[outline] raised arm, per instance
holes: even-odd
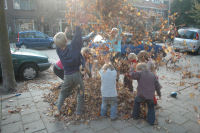
[[[73,49],[81,50],[81,49],[83,45],[82,37],[81,32],[82,31],[80,27],[78,26],[76,26],[75,34],[72,40],[71,44]]]

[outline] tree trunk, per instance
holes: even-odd
[[[13,68],[12,59],[11,55],[9,42],[8,38],[8,34],[6,22],[4,6],[4,0],[0,0],[0,61],[2,72],[3,85],[3,89],[2,90],[7,92],[14,91],[17,85],[16,84]]]

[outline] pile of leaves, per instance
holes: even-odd
[[[74,88],[72,95],[65,99],[64,103],[62,107],[62,113],[60,117],[60,119],[68,122],[71,121],[80,120],[78,119],[87,120],[94,120],[99,118],[100,116],[100,111],[102,99],[100,89],[101,81],[99,77],[95,78],[91,78],[86,80],[84,80],[85,91],[84,89],[85,96],[84,101],[85,102],[84,109],[84,114],[83,114],[80,119],[80,116],[76,116],[75,112],[77,103],[76,102],[77,90],[78,89]],[[118,111],[119,119],[127,119],[131,117],[131,113],[133,108],[135,93],[131,92],[126,88],[125,88],[121,85],[123,84],[117,83],[118,99]],[[46,101],[50,103],[51,107],[49,110],[49,115],[53,115],[56,109],[55,103],[58,97],[59,93],[59,89],[57,88],[59,84],[54,84],[56,85],[52,86],[51,91],[48,95],[46,93],[44,97]],[[143,117],[145,117],[145,113],[143,108],[141,115]],[[108,112],[108,117],[109,115],[109,110]]]

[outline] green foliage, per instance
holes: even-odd
[[[200,26],[199,27],[200,23],[200,0],[195,0],[193,6],[193,8],[191,12],[191,18],[194,19],[195,23],[199,28]]]
[[[191,17],[192,13],[191,12],[193,8],[193,6],[194,0],[174,0],[172,4],[171,5],[171,11],[172,13],[176,13],[177,11],[178,15],[176,19],[176,21],[175,21],[177,26],[191,26],[195,25],[195,20],[192,18]]]

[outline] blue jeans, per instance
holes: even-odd
[[[148,123],[152,125],[154,124],[155,120],[155,116],[154,101],[152,100],[148,100],[138,96],[136,96],[134,103],[134,105],[132,117],[136,119],[138,119],[140,114],[140,103],[142,102],[146,102],[148,107],[147,120]]]
[[[117,118],[117,97],[102,97],[101,112],[101,116],[106,116],[107,114],[107,109],[108,103],[111,107],[110,112],[110,118],[113,119]]]

